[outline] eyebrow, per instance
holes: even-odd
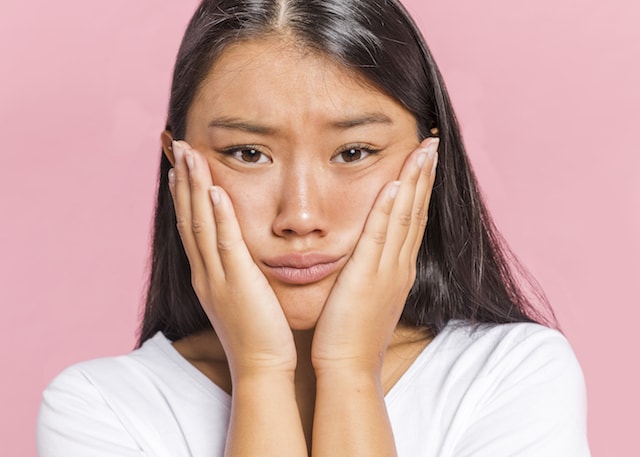
[[[374,124],[379,124],[392,125],[393,123],[392,119],[383,113],[368,113],[354,118],[350,118],[333,122],[330,124],[334,129],[345,130],[352,128]]]
[[[272,135],[277,133],[277,129],[272,127],[236,118],[223,117],[211,121],[208,125],[209,128],[219,128],[235,130],[262,135]],[[347,130],[353,128],[374,124],[393,125],[393,120],[383,113],[367,113],[356,117],[343,119],[331,122],[329,125],[332,129],[339,130]]]
[[[252,133],[264,135],[271,135],[275,133],[276,129],[266,126],[234,118],[219,118],[211,121],[208,125],[209,128],[218,128],[240,130],[248,133]]]

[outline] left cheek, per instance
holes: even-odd
[[[334,196],[331,200],[330,210],[335,213],[339,213],[339,219],[345,230],[352,231],[358,236],[361,234],[367,219],[375,202],[386,183],[396,178],[388,178],[383,175],[378,174],[376,175],[368,175],[360,179],[347,181],[349,183],[336,184],[332,187]]]

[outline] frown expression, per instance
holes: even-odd
[[[371,207],[385,184],[396,179],[407,156],[418,144],[417,127],[413,115],[393,99],[368,84],[352,72],[320,54],[296,46],[286,39],[272,38],[232,45],[220,55],[197,93],[188,115],[185,140],[207,158],[214,183],[225,189],[231,197],[246,244],[254,260],[273,287],[291,327],[298,330],[313,327],[340,272],[355,247]]]

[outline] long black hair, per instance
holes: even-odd
[[[215,60],[228,45],[242,41],[281,35],[328,57],[361,75],[377,88],[398,101],[415,116],[421,139],[436,133],[440,138],[438,170],[429,211],[429,220],[417,261],[417,276],[401,317],[403,323],[427,327],[436,335],[452,318],[481,323],[537,322],[554,326],[555,319],[542,292],[513,256],[495,228],[484,203],[462,141],[457,120],[440,73],[418,28],[398,0],[204,0],[197,9],[186,30],[175,64],[166,128],[176,138],[184,138],[188,111],[195,95]],[[169,160],[162,154],[160,165],[149,283],[139,345],[160,330],[172,341],[211,326],[191,286],[189,264],[176,228],[175,214],[168,186]]]

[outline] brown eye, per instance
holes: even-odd
[[[355,148],[351,148],[351,149],[345,151],[341,153],[341,157],[344,162],[351,162],[356,161],[361,159],[363,155],[363,151],[360,149]]]
[[[373,154],[376,154],[380,150],[374,150],[369,147],[361,146],[356,146],[352,147],[348,147],[343,150],[332,157],[332,162],[345,163],[351,163],[358,162]]]
[[[232,157],[238,161],[247,164],[267,164],[271,162],[270,157],[262,152],[258,149],[250,146],[240,146],[238,147],[229,148],[223,151],[224,154]]]
[[[260,159],[262,155],[262,153],[254,149],[245,149],[239,152],[242,160],[246,162],[255,163],[259,162]]]

